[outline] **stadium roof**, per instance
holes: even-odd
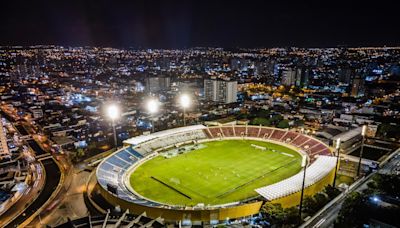
[[[147,135],[142,135],[125,140],[123,143],[133,145],[133,146],[150,140],[166,136],[173,134],[182,133],[188,131],[192,131],[204,129],[207,128],[203,125],[192,125],[194,126],[189,126],[171,129],[162,131]]]
[[[361,135],[362,129],[362,127],[358,127],[348,131],[344,132],[333,137],[332,140],[336,141],[339,137],[343,143],[359,135]]]
[[[303,178],[303,172],[299,172],[299,173],[289,178],[275,184],[256,189],[254,190],[265,198],[270,201],[301,191]],[[319,156],[315,162],[307,168],[306,173],[305,188],[310,186],[316,183],[326,176],[335,168],[336,164],[336,157],[326,156]]]

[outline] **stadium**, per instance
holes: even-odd
[[[196,125],[162,131],[151,134],[138,136],[124,141],[124,147],[104,159],[98,166],[95,173],[96,183],[93,189],[101,195],[109,204],[138,215],[144,213],[153,220],[160,217],[167,221],[206,222],[215,223],[229,219],[239,219],[257,214],[264,202],[281,203],[284,208],[299,204],[303,180],[303,164],[305,160],[307,165],[304,195],[313,195],[332,182],[336,165],[336,159],[328,146],[316,139],[300,133],[281,129],[257,126],[239,125],[208,127],[201,125]]]

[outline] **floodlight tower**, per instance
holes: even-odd
[[[152,99],[147,102],[147,109],[150,114],[151,114],[152,126],[152,132],[154,132],[154,124],[153,115],[158,111],[159,107],[159,102],[157,100],[153,99]]]
[[[115,121],[120,115],[120,111],[119,107],[115,104],[111,104],[111,105],[107,107],[107,116],[111,119],[112,123],[113,130],[114,142],[114,146],[116,149],[117,145],[117,139],[115,125]]]
[[[303,177],[301,193],[300,201],[299,212],[299,220],[301,223],[302,213],[302,206],[303,202],[304,192],[306,177],[307,161],[308,163],[307,158],[307,156],[305,155],[304,154],[301,166],[303,167],[303,172],[304,170]]]
[[[363,125],[361,134],[362,136],[361,148],[360,150],[359,161],[357,171],[357,176],[359,176],[360,172],[361,165],[363,152],[365,140],[365,138],[367,127],[366,125]]]
[[[336,178],[337,174],[338,167],[340,156],[339,158],[340,150],[340,146],[341,140],[339,137],[336,142],[336,152],[337,158],[336,162],[335,171],[333,183],[333,187],[335,187]]]
[[[183,118],[184,126],[186,126],[186,108],[188,108],[190,106],[191,102],[190,97],[186,94],[184,94],[180,96],[180,103],[183,108]]]

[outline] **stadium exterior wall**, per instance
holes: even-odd
[[[258,213],[263,203],[264,202],[260,201],[229,207],[224,208],[208,209],[186,209],[188,210],[180,209],[168,208],[156,207],[152,207],[125,201],[110,193],[106,190],[97,184],[96,183],[95,191],[100,191],[100,193],[106,200],[108,202],[113,205],[118,205],[124,210],[129,209],[130,213],[136,214],[140,214],[146,212],[147,216],[153,219],[160,217],[164,218],[167,221],[177,221],[184,220],[199,221],[226,220],[227,218],[231,219],[247,217]]]
[[[305,187],[304,194],[306,196],[311,196],[317,193],[322,191],[327,185],[332,184],[334,177],[335,173],[335,169],[333,169],[329,172],[330,173],[316,183],[306,188]],[[270,201],[272,202],[270,203],[277,203],[282,205],[282,207],[286,208],[299,205],[300,201],[301,193],[300,191],[290,195]]]

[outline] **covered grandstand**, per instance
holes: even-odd
[[[206,127],[202,125],[187,126],[132,138],[124,141],[125,147],[117,151],[102,161],[96,171],[96,177],[101,193],[107,201],[114,205],[119,205],[124,209],[129,209],[138,214],[146,211],[152,219],[162,215],[168,220],[178,220],[188,216],[198,220],[210,220],[210,216],[218,220],[228,218],[237,218],[251,215],[257,213],[261,206],[261,200],[254,205],[254,199],[251,201],[235,202],[231,204],[188,208],[183,205],[166,205],[146,198],[136,193],[127,183],[127,176],[135,167],[157,155],[161,151],[171,148],[176,148],[182,145],[205,141],[227,139],[241,139],[245,138],[272,142],[293,148],[300,153],[307,156],[310,162],[306,175],[306,187],[310,188],[320,183],[310,194],[320,191],[332,178],[332,171],[335,167],[336,158],[331,156],[331,151],[328,146],[318,140],[306,135],[297,132],[267,127],[242,125],[236,126],[228,126]],[[283,203],[287,197],[293,196],[301,191],[302,183],[302,172],[291,177],[274,184],[255,189],[259,196],[268,201],[281,202],[288,207],[293,205]],[[209,210],[209,216],[198,215],[194,212],[202,210]],[[171,210],[181,215],[175,216],[169,215],[165,210]],[[238,208],[244,208],[248,206],[242,213],[238,212]],[[227,211],[236,211],[227,215]]]

